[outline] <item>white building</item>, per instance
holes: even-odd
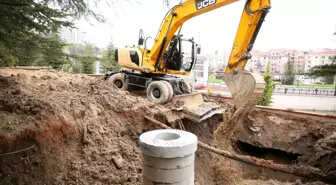
[[[192,77],[194,78],[196,82],[194,83],[199,84],[206,85],[208,80],[209,72],[209,60],[204,56],[199,55],[198,54],[196,63],[194,67],[194,68],[191,73]]]
[[[322,51],[314,52],[310,53],[311,62],[311,66],[309,67],[312,67],[320,65],[331,64],[333,59],[336,55],[336,50],[328,50],[326,51]]]
[[[61,39],[69,43],[71,43],[84,44],[86,40],[86,32],[80,31],[79,29],[73,28],[75,29],[62,28],[60,32],[60,35]]]
[[[209,62],[209,69],[210,73],[212,73],[216,71],[223,71],[226,66],[226,58],[224,54],[217,51],[216,50],[214,54],[207,54],[206,57]]]
[[[306,54],[308,55],[305,55],[305,64],[304,71],[307,72],[311,69],[312,65],[310,64],[312,64],[311,59],[312,58],[310,54]]]
[[[252,58],[247,61],[245,69],[249,71],[260,72],[264,72],[266,70],[266,66],[268,59],[266,55],[263,51],[257,50],[253,50],[249,53],[252,55]]]
[[[250,71],[253,71],[262,73],[266,71],[266,67],[268,62],[270,62],[270,73],[273,74],[283,74],[285,69],[285,66],[289,60],[290,60],[294,62],[294,69],[298,72],[304,72],[305,68],[306,68],[305,63],[307,56],[307,52],[294,50],[282,49],[272,49],[266,52],[265,52],[257,50],[253,50],[250,52],[252,56],[252,58],[247,62],[246,69]]]

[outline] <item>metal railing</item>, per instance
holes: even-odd
[[[335,90],[333,89],[321,89],[315,88],[293,87],[276,87],[273,89],[273,93],[276,94],[296,94],[309,95],[313,95],[330,96],[335,96]],[[222,87],[224,88],[227,87],[225,83],[221,82],[207,82],[207,86]]]
[[[335,90],[329,89],[317,89],[299,88],[287,88],[275,87],[273,91],[274,94],[294,94],[311,95],[319,95],[330,96],[334,96],[335,94]]]

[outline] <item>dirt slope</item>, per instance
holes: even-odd
[[[20,70],[1,70],[0,83],[0,154],[36,145],[36,148],[17,154],[0,156],[0,184],[109,184],[139,184],[141,171],[140,164],[140,153],[137,146],[137,138],[142,130],[143,122],[142,114],[150,115],[157,107],[140,97],[128,96],[128,92],[122,92],[102,83],[98,79],[86,76],[66,74],[53,71],[41,71],[35,72]]]

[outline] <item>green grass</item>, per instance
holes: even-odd
[[[306,88],[312,88],[316,89],[314,88],[323,89],[334,89],[335,87],[335,86],[331,84],[332,85],[315,84],[309,84],[299,83],[299,87]],[[221,79],[216,79],[215,74],[211,74],[208,79],[208,82],[216,83],[220,83],[225,82]],[[295,81],[293,85],[287,85],[285,86],[289,86],[293,88],[297,87],[297,85]],[[274,86],[283,86],[279,83],[281,82],[272,82],[276,85]]]
[[[208,79],[208,82],[218,83],[225,82],[221,79],[216,79],[215,74],[211,74]]]

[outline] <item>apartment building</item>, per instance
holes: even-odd
[[[307,67],[310,67],[310,65],[306,65],[306,59],[310,59],[309,58],[308,52],[304,51],[293,50],[287,49],[272,49],[266,52],[265,52],[258,50],[253,50],[251,51],[252,57],[248,62],[246,66],[246,69],[250,71],[254,71],[262,73],[265,72],[266,68],[268,62],[270,62],[270,73],[273,74],[283,74],[285,69],[285,66],[289,60],[294,62],[294,70],[297,72],[301,72],[303,73]]]
[[[84,44],[85,42],[86,36],[86,32],[81,31],[78,29],[74,29],[62,28],[60,31],[60,38],[65,41],[69,43],[71,43]]]
[[[246,65],[245,69],[249,71],[261,72],[265,72],[266,68],[266,63],[267,65],[268,58],[264,52],[259,50],[253,50],[249,53],[251,53],[252,57],[253,58],[249,59]]]
[[[206,85],[208,80],[209,72],[209,60],[204,56],[198,55],[197,58],[196,63],[193,70],[192,70],[191,74],[193,81],[194,79],[196,84],[201,84]]]
[[[311,51],[310,56],[311,63],[310,68],[311,68],[315,66],[327,64],[331,64],[333,60],[333,56],[334,58],[336,55],[336,50],[328,50],[324,51],[312,52]]]

